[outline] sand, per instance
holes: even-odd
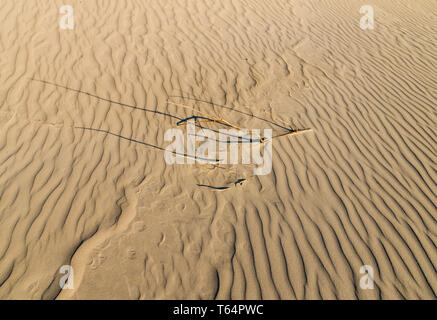
[[[437,100],[437,3],[432,0],[329,0],[325,1],[307,0],[180,0],[109,0],[67,1],[74,9],[74,30],[61,30],[59,9],[65,1],[1,0],[0,13],[0,299],[435,299],[437,294],[436,104]],[[288,134],[273,140],[273,166],[270,175],[253,175],[253,165],[167,164],[164,160],[164,133],[182,119],[203,112],[243,128],[272,129],[274,134],[287,133],[288,128],[311,129],[296,135]],[[360,29],[361,5],[372,5],[376,14],[374,30]],[[74,272],[74,289],[59,289],[62,265],[72,265]],[[360,287],[362,265],[372,266],[374,273],[374,290]],[[208,128],[220,128],[218,123],[207,123]],[[184,108],[170,102],[192,107]]]

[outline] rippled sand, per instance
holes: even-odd
[[[0,298],[51,299],[121,298],[126,299],[436,299],[437,289],[436,126],[437,80],[437,3],[432,0],[324,0],[230,0],[212,1],[68,0],[74,9],[75,30],[61,30],[59,26],[61,1],[1,0],[0,13]],[[167,165],[164,159],[164,133],[182,119],[203,112],[243,128],[271,128],[277,136],[292,128],[311,129],[296,135],[286,135],[273,140],[273,170],[268,176],[254,176],[252,165]],[[360,29],[360,7],[364,4],[375,7],[375,30]],[[61,290],[59,284],[62,265],[73,265],[75,290]],[[360,286],[362,264],[374,267],[375,290],[363,290]],[[208,123],[208,128],[219,128],[218,123]],[[169,102],[191,106],[193,110]]]

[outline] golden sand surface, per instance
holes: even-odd
[[[437,118],[437,2],[433,0],[106,0],[0,0],[0,299],[435,299],[437,292],[437,165]],[[169,164],[164,160],[165,132],[187,118],[206,114],[214,120],[204,124],[215,131],[228,122],[240,128],[271,129],[278,138],[272,140],[272,173],[254,176],[253,165]],[[372,5],[375,15],[374,30],[360,28],[361,6]],[[74,271],[74,289],[60,290],[61,266],[70,264]],[[372,266],[374,273],[374,290],[364,290],[360,285],[362,265]],[[60,8],[67,3],[74,9],[74,29],[62,29]],[[288,134],[296,128],[310,130],[297,134]]]

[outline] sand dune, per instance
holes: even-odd
[[[59,25],[61,1],[1,0],[0,11],[0,298],[5,299],[384,299],[435,299],[437,295],[437,166],[437,115],[437,2],[429,0],[366,0],[305,0],[143,1],[139,0],[69,1],[74,10],[74,30],[61,30]],[[273,139],[273,172],[263,176],[253,175],[253,165],[168,165],[164,160],[164,133],[183,119],[202,112],[244,128],[270,128],[277,136],[291,129],[311,129],[306,132]],[[365,4],[375,7],[375,30],[360,29],[360,7]],[[360,289],[360,266],[369,265],[375,269],[375,290]],[[74,290],[60,290],[61,265],[71,265],[74,270]],[[218,123],[207,123],[209,129],[221,128]]]

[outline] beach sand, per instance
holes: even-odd
[[[437,294],[437,166],[437,120],[437,3],[432,0],[304,0],[180,0],[109,0],[67,1],[74,10],[74,29],[60,28],[62,1],[1,0],[0,13],[0,299],[435,299]],[[178,127],[176,122],[201,113],[242,128],[272,129],[275,136],[300,128],[309,131],[281,136],[272,140],[273,167],[269,175],[254,175],[254,165],[168,164],[164,161],[165,131]],[[360,28],[360,7],[373,5],[375,17],[374,30]],[[72,265],[71,289],[61,290],[59,283],[64,274],[59,271],[63,265]],[[374,289],[361,287],[363,264],[374,270]],[[222,129],[221,123],[206,123],[207,128]]]

